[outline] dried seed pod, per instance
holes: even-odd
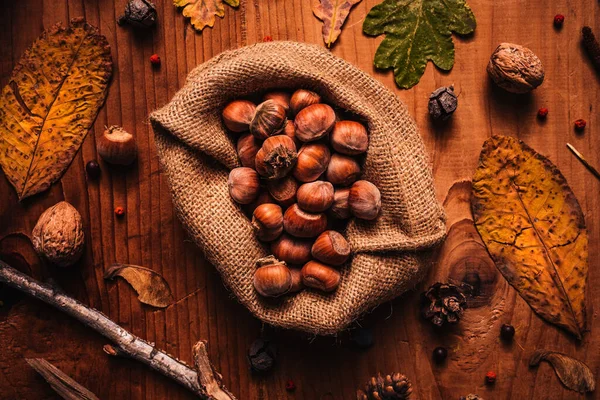
[[[330,215],[336,218],[341,220],[350,218],[350,214],[351,216],[348,200],[350,189],[348,188],[341,188],[334,191],[334,201],[332,205],[329,210]]]
[[[367,150],[369,141],[367,131],[363,124],[354,121],[337,121],[334,127],[330,138],[331,144],[334,150],[342,154],[349,155],[357,155],[363,153]]]
[[[260,183],[258,175],[253,169],[246,167],[240,167],[232,170],[229,175],[228,182],[228,187],[230,195],[234,201],[240,204],[250,204],[257,198],[260,187]]]
[[[488,74],[497,85],[507,91],[513,93],[526,93],[541,85],[544,79],[544,70],[540,60],[530,49],[516,44],[508,43],[501,43],[496,49],[492,55],[488,64],[487,69]]]
[[[296,137],[303,142],[311,142],[321,139],[331,131],[336,121],[336,116],[334,111],[329,105],[320,103],[311,105],[301,110],[296,116],[294,122],[296,130]]]
[[[266,139],[261,148],[257,153],[255,160],[256,171],[262,176],[268,179],[279,179],[284,177],[293,169],[298,157],[295,145],[292,139],[284,135],[277,135]]]
[[[297,268],[289,268],[292,276],[292,286],[289,291],[288,293],[295,293],[300,291],[305,288],[302,279],[301,269]]]
[[[256,155],[261,148],[261,144],[252,134],[248,133],[243,135],[238,139],[237,146],[237,152],[242,166],[251,168],[255,169],[255,163]]]
[[[267,181],[267,188],[273,199],[284,208],[288,207],[296,202],[296,196],[298,188],[298,184],[296,180],[290,176],[277,180]]]
[[[282,133],[286,124],[286,109],[274,100],[267,100],[257,106],[255,114],[250,124],[250,131],[258,140],[264,140],[272,136],[278,135]]]
[[[287,114],[289,113],[290,107],[291,94],[287,92],[283,91],[274,91],[266,93],[263,97],[263,101],[272,100],[276,102],[284,108]]]
[[[278,352],[276,345],[272,342],[258,338],[252,343],[248,351],[248,360],[253,372],[261,374],[265,373],[271,370],[276,361]]]
[[[296,237],[305,238],[310,238],[318,236],[321,233],[327,228],[327,216],[323,213],[309,213],[302,210],[298,207],[298,204],[294,204],[287,209],[284,215],[284,229],[287,233]]]
[[[377,187],[370,182],[363,180],[361,180],[354,183],[350,189],[349,194],[348,201],[351,213],[358,218],[366,220],[375,220],[381,211],[381,194]]]
[[[335,185],[346,186],[350,186],[360,177],[361,173],[360,165],[354,158],[335,153],[331,157],[331,159],[327,168],[326,179]]]
[[[283,233],[283,213],[281,207],[275,204],[266,203],[259,206],[253,211],[252,225],[255,231],[257,238],[262,241],[273,241]]]
[[[314,258],[326,264],[337,266],[344,264],[349,258],[351,251],[350,245],[341,233],[333,230],[328,230],[319,235],[312,247],[311,253]]]
[[[290,107],[292,115],[296,115],[303,109],[311,105],[316,104],[321,102],[321,97],[317,93],[307,90],[303,89],[299,89],[292,94],[290,101]]]
[[[129,0],[126,5],[125,11],[123,15],[119,17],[117,21],[119,25],[128,24],[134,27],[141,28],[149,28],[155,25],[157,18],[157,11],[154,4],[148,0]]]
[[[327,145],[320,143],[310,143],[302,146],[298,153],[298,159],[296,165],[293,170],[293,174],[296,179],[301,182],[309,182],[317,180],[322,173],[325,172],[330,161],[331,155]]]
[[[271,245],[271,252],[279,259],[293,265],[301,265],[307,262],[311,259],[311,250],[312,242],[306,240],[298,239],[284,233],[276,240]]]
[[[67,202],[62,201],[44,211],[38,220],[32,232],[31,238],[33,246],[37,253],[47,259],[54,264],[63,267],[71,266],[79,260],[84,250],[84,234],[81,216],[75,208]]]
[[[253,283],[256,290],[260,295],[267,297],[278,297],[287,293],[288,293],[292,286],[292,277],[289,269],[284,262],[279,261],[274,256],[270,256],[258,260],[257,263],[258,268],[254,274]]]
[[[223,110],[222,115],[224,124],[230,131],[238,133],[248,131],[250,124],[254,117],[256,110],[256,105],[250,101],[244,100],[236,100],[229,103]]]
[[[332,204],[334,200],[334,190],[333,186],[330,182],[322,181],[314,181],[316,182],[305,183],[298,188],[297,195],[297,199],[298,205],[302,210],[310,212],[322,212],[328,209]]]
[[[309,287],[318,289],[326,292],[330,292],[334,290],[339,286],[340,278],[340,273],[333,268],[317,261],[308,261],[303,267],[301,271],[304,285]]]
[[[430,96],[428,106],[428,111],[431,118],[436,121],[445,121],[449,119],[457,108],[458,99],[454,91],[453,85],[448,87],[441,87],[435,90]]]
[[[97,146],[98,153],[105,162],[116,165],[129,165],[134,162],[137,156],[137,149],[134,137],[122,128],[117,126],[111,126],[105,130],[102,136],[98,139]]]

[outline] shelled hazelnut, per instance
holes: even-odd
[[[254,287],[261,296],[274,297],[295,293],[305,288],[327,292],[333,291],[340,285],[341,275],[335,268],[347,263],[351,256],[351,246],[342,233],[346,219],[353,217],[368,220],[376,219],[381,210],[381,193],[372,183],[359,179],[362,173],[360,161],[356,157],[368,151],[369,139],[367,128],[359,122],[346,120],[337,115],[332,107],[321,102],[321,96],[309,90],[298,89],[291,96],[286,90],[273,90],[263,95],[263,102],[258,105],[246,100],[234,100],[223,109],[223,121],[228,130],[240,134],[235,145],[242,167],[231,170],[228,181],[229,193],[233,200],[242,205],[258,240],[269,243],[272,256],[258,260],[254,278]]]

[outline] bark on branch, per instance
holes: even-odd
[[[212,367],[207,355],[204,342],[199,342],[204,351],[194,351],[194,356],[198,369],[194,370],[183,362],[156,348],[151,344],[127,331],[111,320],[101,312],[90,308],[49,285],[40,282],[16,270],[0,260],[0,282],[21,291],[46,303],[73,317],[93,329],[113,342],[116,346],[104,346],[107,354],[118,356],[126,356],[137,360],[179,383],[200,397],[211,400],[235,400],[234,396],[230,394],[220,381],[220,376]]]

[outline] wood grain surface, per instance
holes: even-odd
[[[600,79],[585,56],[579,42],[581,25],[588,24],[600,35],[600,4],[592,0],[469,0],[478,22],[474,36],[456,39],[456,63],[451,73],[442,73],[429,64],[420,83],[411,90],[398,91],[389,71],[375,71],[371,63],[380,39],[363,36],[361,26],[366,13],[379,0],[364,0],[353,9],[333,53],[356,65],[386,85],[405,102],[418,125],[430,155],[439,201],[444,201],[449,215],[450,238],[434,255],[430,276],[410,293],[373,311],[359,323],[374,330],[374,345],[365,351],[352,348],[346,332],[334,338],[314,338],[291,332],[275,332],[254,319],[223,286],[217,273],[188,239],[174,214],[166,179],[161,172],[147,115],[170,100],[194,67],[225,50],[273,38],[322,44],[320,23],[312,14],[310,2],[302,0],[243,0],[238,10],[226,7],[224,19],[217,19],[214,28],[197,34],[169,0],[156,0],[160,23],[152,33],[140,33],[115,24],[127,0],[0,0],[0,84],[4,86],[22,53],[43,30],[58,22],[82,15],[110,41],[115,70],[108,98],[85,142],[61,181],[44,193],[20,202],[4,175],[0,173],[0,237],[15,231],[30,232],[42,211],[61,200],[70,201],[83,216],[87,241],[84,257],[73,269],[60,269],[41,265],[25,241],[12,236],[0,243],[1,258],[39,279],[52,279],[69,294],[103,312],[129,330],[189,363],[193,344],[200,339],[208,339],[210,356],[230,390],[242,399],[354,399],[356,389],[375,373],[401,371],[412,381],[417,399],[457,399],[461,394],[478,393],[485,399],[568,399],[585,398],[563,388],[547,363],[531,371],[527,362],[534,349],[544,348],[562,351],[587,363],[597,376],[600,369],[600,342],[598,312],[600,305],[600,209],[598,199],[600,184],[564,147],[570,141],[593,165],[600,166],[600,118],[598,114]],[[538,318],[497,272],[469,224],[465,184],[454,182],[472,177],[483,141],[492,134],[515,135],[549,158],[562,170],[585,212],[590,239],[590,268],[588,298],[588,332],[581,343]],[[56,399],[50,387],[25,363],[25,358],[45,358],[103,399],[187,399],[193,397],[174,383],[133,361],[106,357],[101,348],[106,342],[94,332],[51,308],[5,288],[0,288],[0,399]],[[435,332],[418,317],[418,292],[437,279],[463,279],[466,272],[478,274],[484,286],[460,325],[444,332]],[[485,70],[489,56],[499,43],[507,41],[529,46],[542,60],[547,74],[544,84],[531,95],[517,96],[501,92],[489,82]],[[139,264],[160,272],[169,283],[178,302],[165,310],[154,310],[140,304],[133,290],[122,281],[105,282],[101,276],[112,262]],[[140,158],[132,168],[122,169],[103,165],[99,181],[86,181],[84,163],[97,158],[95,140],[107,125],[121,125],[137,137]],[[245,352],[252,341],[262,334],[274,337],[280,348],[279,362],[272,374],[262,377],[250,374]],[[427,118],[427,95],[438,86],[454,84],[459,97],[458,111],[445,127],[434,127]],[[498,335],[501,323],[513,323],[517,332],[513,345],[502,344]],[[450,349],[448,362],[437,366],[431,359],[431,351],[441,344]],[[499,375],[495,387],[484,386],[484,374],[491,369]],[[583,135],[573,131],[573,120],[584,118],[589,123]],[[563,30],[553,29],[552,20],[557,12],[566,15]],[[153,69],[148,60],[154,52],[160,55],[163,65]],[[538,107],[549,108],[546,122],[535,119]],[[287,379],[293,379],[298,389],[291,394],[284,391]],[[126,217],[117,220],[113,211],[116,206],[126,207]]]

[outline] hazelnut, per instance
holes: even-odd
[[[303,144],[296,138],[295,131],[295,126],[292,120],[287,120],[284,130],[283,134],[291,138],[294,142],[297,148],[299,148]]]
[[[335,185],[346,186],[350,186],[360,177],[361,173],[360,165],[354,158],[340,154],[334,153],[331,157],[326,174],[326,179]]]
[[[330,139],[333,149],[338,152],[347,155],[357,155],[365,152],[368,147],[368,136],[366,128],[360,123],[353,121],[338,121],[334,127]]]
[[[137,150],[134,137],[122,128],[117,126],[111,126],[105,130],[103,134],[99,139],[97,145],[97,150],[102,159],[108,163],[116,165],[130,165],[135,161],[137,154]]]
[[[332,204],[334,200],[334,190],[333,186],[330,182],[320,181],[316,181],[314,182],[306,183],[300,186],[297,192],[297,199],[298,205],[302,210],[310,212],[322,212],[328,209]]]
[[[292,277],[289,269],[284,262],[279,261],[274,256],[270,256],[258,260],[257,265],[259,268],[255,271],[254,276],[253,283],[256,290],[260,295],[267,297],[278,297],[287,293],[288,293],[292,286]]]
[[[333,230],[328,230],[319,235],[312,247],[311,253],[314,258],[324,263],[337,266],[341,265],[347,261],[350,255],[351,249],[349,244],[342,234]]]
[[[284,229],[287,233],[296,237],[307,238],[315,237],[327,229],[327,218],[325,214],[321,213],[309,213],[304,211],[299,208],[298,204],[294,204],[287,209],[284,215]]]
[[[289,293],[295,293],[300,291],[305,288],[302,279],[301,269],[299,268],[289,268],[290,272],[292,276],[292,286],[288,292]]]
[[[298,183],[293,177],[289,176],[282,179],[269,181],[267,183],[267,188],[273,199],[284,208],[288,207],[296,202],[296,193],[298,189]]]
[[[284,177],[293,169],[297,159],[296,147],[292,139],[284,135],[277,135],[266,139],[261,148],[257,153],[255,159],[255,163],[256,171],[262,176],[268,179],[279,179]]]
[[[256,105],[250,101],[244,100],[235,100],[230,103],[224,108],[222,113],[223,121],[227,129],[236,133],[248,131],[249,130],[249,126],[256,112]]]
[[[303,142],[312,142],[320,139],[329,133],[332,129],[336,120],[336,116],[334,111],[329,105],[320,103],[311,105],[301,110],[296,116],[294,122],[296,130],[296,137]]]
[[[290,107],[292,115],[296,115],[303,109],[311,105],[316,104],[321,102],[321,97],[317,93],[307,90],[303,89],[299,89],[293,93],[290,100]]]
[[[530,49],[516,44],[508,43],[501,43],[496,49],[490,58],[487,68],[487,72],[491,78],[498,86],[511,93],[527,93],[542,84],[545,76],[544,69],[540,60]]]
[[[298,153],[298,159],[293,171],[293,175],[298,181],[305,182],[309,182],[317,180],[322,173],[325,172],[330,161],[331,154],[327,146],[321,143],[310,143],[302,146]]]
[[[286,110],[278,103],[274,100],[267,100],[257,106],[255,114],[250,124],[250,131],[258,140],[264,140],[271,136],[278,135],[282,133],[285,127],[286,119]]]
[[[268,191],[260,191],[257,198],[252,202],[246,205],[245,205],[244,209],[247,214],[251,217],[255,209],[259,206],[263,204],[270,203],[275,203],[275,201]]]
[[[326,292],[330,292],[334,290],[339,286],[340,278],[340,273],[333,268],[317,261],[308,261],[303,267],[301,271],[302,275],[302,279],[305,286],[318,289]]]
[[[273,100],[283,107],[288,114],[289,112],[290,106],[291,94],[287,92],[283,91],[275,91],[266,93],[263,97],[263,101],[269,100]]]
[[[283,215],[281,207],[275,204],[266,203],[259,206],[253,211],[252,225],[259,240],[264,241],[272,241],[279,237],[283,231]]]
[[[255,160],[257,152],[260,150],[261,146],[260,142],[251,134],[247,133],[240,137],[237,143],[237,151],[241,164],[245,167],[249,167],[255,169]]]
[[[279,259],[291,264],[302,265],[311,259],[311,250],[312,242],[295,238],[292,237],[284,233],[276,240],[271,245],[271,252]]]
[[[347,219],[351,216],[350,211],[348,200],[350,189],[348,188],[341,188],[334,191],[334,200],[332,205],[329,210],[330,214],[334,217],[338,219]]]
[[[228,183],[228,187],[230,195],[234,201],[240,204],[248,204],[254,201],[257,197],[259,192],[260,186],[259,176],[253,169],[246,167],[240,167],[232,170],[229,175]]]
[[[381,196],[380,192],[376,186],[370,182],[363,180],[361,180],[354,183],[350,189],[349,194],[348,201],[351,213],[358,218],[366,220],[374,220],[378,216],[381,209]]]

